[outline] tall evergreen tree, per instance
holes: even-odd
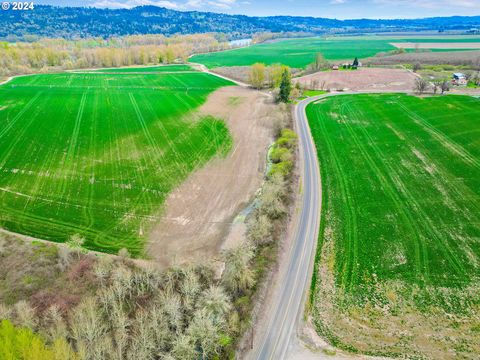
[[[280,84],[280,88],[279,99],[282,102],[287,103],[289,100],[292,87],[290,70],[287,68],[283,71],[282,75],[282,79]]]

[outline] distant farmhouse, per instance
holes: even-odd
[[[465,74],[461,73],[455,73],[453,74],[452,83],[453,85],[462,86],[466,86],[468,82]]]
[[[351,69],[355,70],[360,67],[362,67],[362,63],[360,62],[359,61],[357,57],[356,57],[353,62],[352,64],[348,63],[345,63],[341,65],[341,68],[344,69]],[[332,70],[339,70],[340,68],[340,66],[338,65],[334,65],[330,68],[332,68]]]

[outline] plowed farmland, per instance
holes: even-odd
[[[480,257],[480,99],[461,96],[425,98],[396,94],[372,95],[374,94],[336,96],[313,103],[306,108],[321,167],[323,195],[322,222],[311,296],[314,322],[318,331],[336,345],[350,351],[387,355],[416,356],[430,358],[468,358],[479,353]]]
[[[125,247],[134,255],[142,255],[144,239],[152,225],[157,222],[164,202],[169,192],[181,183],[190,173],[213,157],[227,154],[231,145],[231,137],[224,122],[211,117],[199,117],[194,110],[201,105],[212,91],[232,83],[205,73],[127,74],[55,74],[18,77],[0,87],[0,226],[11,231],[44,239],[63,242],[77,233],[86,239],[85,248],[114,253]]]

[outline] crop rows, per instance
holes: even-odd
[[[209,117],[193,121],[192,111],[204,102],[211,91],[231,83],[207,74],[195,73],[133,75],[132,74],[61,74],[20,77],[0,87],[0,226],[12,231],[54,241],[65,241],[72,235],[77,233],[86,237],[86,248],[108,252],[115,252],[124,247],[136,256],[142,254],[145,237],[150,227],[157,221],[167,195],[192,172],[217,154],[224,154],[230,147],[231,139],[225,123]]]
[[[419,98],[402,95],[344,95],[310,105],[307,110],[320,161],[324,192],[323,221],[320,248],[326,236],[333,238],[335,246],[334,269],[336,285],[358,297],[368,298],[371,285],[382,281],[399,280],[420,286],[464,287],[478,280],[480,247],[480,149],[479,137],[480,100],[468,97]]]

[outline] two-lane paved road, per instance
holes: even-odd
[[[297,325],[302,315],[305,302],[306,291],[310,284],[318,236],[320,221],[321,197],[321,182],[316,151],[306,117],[305,108],[311,102],[326,97],[324,95],[306,99],[300,102],[295,109],[295,116],[296,128],[299,138],[300,166],[302,185],[302,204],[292,249],[288,257],[288,261],[282,265],[288,267],[286,271],[282,272],[283,276],[277,280],[281,285],[273,305],[269,319],[269,323],[265,333],[260,335],[254,346],[252,359],[271,360],[280,360],[285,358],[293,338],[296,334]]]

